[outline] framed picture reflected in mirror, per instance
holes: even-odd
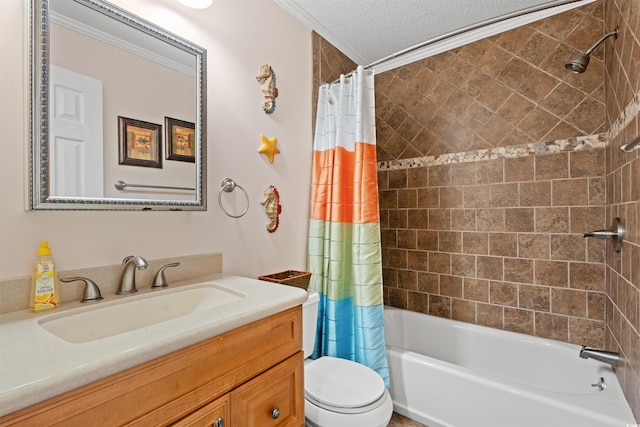
[[[118,116],[119,136],[119,164],[137,166],[157,168],[162,168],[161,140],[162,136],[162,125],[142,121]]]
[[[193,123],[168,117],[165,117],[165,123],[166,159],[188,162],[195,162],[195,150],[196,146],[195,131],[195,124]]]

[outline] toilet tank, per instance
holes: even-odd
[[[319,302],[319,295],[316,291],[310,290],[308,292],[308,300],[303,305],[302,315],[303,327],[302,333],[303,337],[303,343],[304,359],[308,358],[313,353],[315,342]]]

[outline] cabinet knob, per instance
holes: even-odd
[[[273,419],[277,419],[280,415],[280,410],[279,408],[275,408],[274,410],[273,408],[271,415]]]
[[[224,427],[224,419],[221,417],[220,417],[215,420],[214,427]]]

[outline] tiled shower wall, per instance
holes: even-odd
[[[581,232],[603,228],[605,216],[604,150],[598,149],[575,152],[386,171],[379,171],[379,178],[385,296],[389,305],[498,328],[598,347],[604,346],[605,267],[603,241],[583,239]]]
[[[640,420],[640,315],[639,311],[640,297],[640,150],[625,154],[618,150],[620,146],[631,141],[640,134],[639,118],[640,100],[640,2],[636,0],[605,0],[605,23],[608,28],[619,26],[620,37],[615,44],[615,50],[607,50],[604,80],[605,84],[607,124],[610,134],[610,144],[606,150],[606,167],[607,208],[606,219],[608,225],[616,217],[620,217],[626,226],[627,235],[621,253],[607,251],[606,268],[606,338],[607,348],[621,352],[624,356],[622,366],[616,371],[637,420]]]
[[[638,100],[640,68],[640,2],[633,0],[601,0],[596,3],[376,76],[377,130],[385,295],[388,304],[475,323],[621,351],[625,361],[617,371],[636,418],[640,420],[640,343],[639,332],[640,241],[640,151],[621,156],[618,147],[638,135]],[[356,67],[319,36],[314,35],[314,82],[331,81]],[[562,65],[574,53],[584,50],[617,25],[621,28],[619,40],[610,39],[596,51],[586,74],[569,74]],[[614,253],[606,242],[582,237],[581,232],[608,227],[616,215],[626,223],[628,236],[621,254]],[[609,130],[612,136],[611,146],[581,144],[581,136],[593,135],[586,140],[605,142]],[[447,153],[456,160],[450,164],[438,164],[442,158],[432,157]],[[496,147],[522,156],[507,159]],[[570,138],[552,145],[540,142]]]

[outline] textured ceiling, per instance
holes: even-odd
[[[355,62],[362,65],[369,65],[425,42],[437,40],[443,36],[455,34],[463,29],[467,29],[491,22],[501,18],[558,6],[569,7],[576,7],[594,0],[381,0],[274,0],[282,7],[308,27],[322,36]]]

